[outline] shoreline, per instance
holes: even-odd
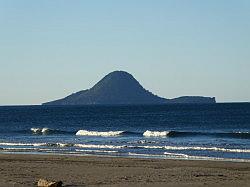
[[[5,153],[0,155],[0,186],[34,186],[35,182],[42,178],[53,180],[62,180],[65,186],[111,186],[115,187],[122,186],[193,186],[249,186],[250,182],[250,162],[242,162],[220,161],[218,162],[202,160],[159,159],[143,158],[131,158],[117,157],[95,156],[59,155],[27,154],[9,154]]]
[[[169,157],[165,155],[154,155],[156,156],[142,154],[126,155],[111,155],[105,154],[107,155],[95,154],[81,154],[59,153],[37,152],[9,152],[5,151],[7,152],[0,152],[0,156],[1,154],[14,155],[34,155],[47,156],[45,155],[52,156],[63,156],[72,157],[70,156],[77,157],[97,157],[104,158],[102,157],[115,158],[122,158],[127,159],[125,158],[132,159],[139,159],[166,160],[171,160],[190,161],[202,161],[221,162],[226,162],[245,163],[250,163],[250,159],[230,158],[211,157],[199,156],[180,157],[176,156],[177,157],[171,156]]]

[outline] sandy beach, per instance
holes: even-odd
[[[51,180],[62,180],[65,186],[111,186],[115,187],[126,186],[186,186],[184,187],[195,186],[250,186],[250,163],[211,161],[197,161],[175,160],[146,159],[126,158],[97,157],[91,156],[66,156],[15,154],[0,154],[0,186],[8,187],[21,186],[35,186],[35,182],[40,178],[45,178]]]

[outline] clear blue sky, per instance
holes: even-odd
[[[39,1],[29,0],[0,0],[0,105],[17,104],[39,104],[43,102],[63,97],[73,92],[89,88],[106,74],[115,70],[124,70],[130,72],[144,87],[161,96],[171,98],[183,95],[194,95],[215,96],[219,102],[243,101],[250,101],[250,0],[211,0],[207,1],[193,0],[78,0],[71,1],[67,0],[43,0]]]

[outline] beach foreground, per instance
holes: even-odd
[[[100,157],[92,156],[66,156],[15,154],[0,154],[0,186],[34,186],[36,181],[41,178],[45,178],[51,180],[62,180],[65,186],[121,186],[193,186],[250,186],[250,163],[209,161],[197,161],[175,160],[149,159],[123,158]]]

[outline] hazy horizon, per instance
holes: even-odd
[[[74,92],[90,88],[108,73],[117,70],[121,70],[129,72],[140,82],[143,87],[159,96],[167,98],[173,98],[181,96],[205,96],[216,97],[217,102],[250,102],[250,78],[249,74],[250,64],[250,1],[245,0],[233,1],[220,0],[200,1],[196,0],[184,1],[157,0],[119,1],[112,0],[102,1],[95,0],[89,1],[51,1],[47,0],[41,1],[16,1],[0,0],[0,49],[0,83],[1,87],[0,100],[0,105],[20,105],[39,104],[56,99],[62,98]]]

